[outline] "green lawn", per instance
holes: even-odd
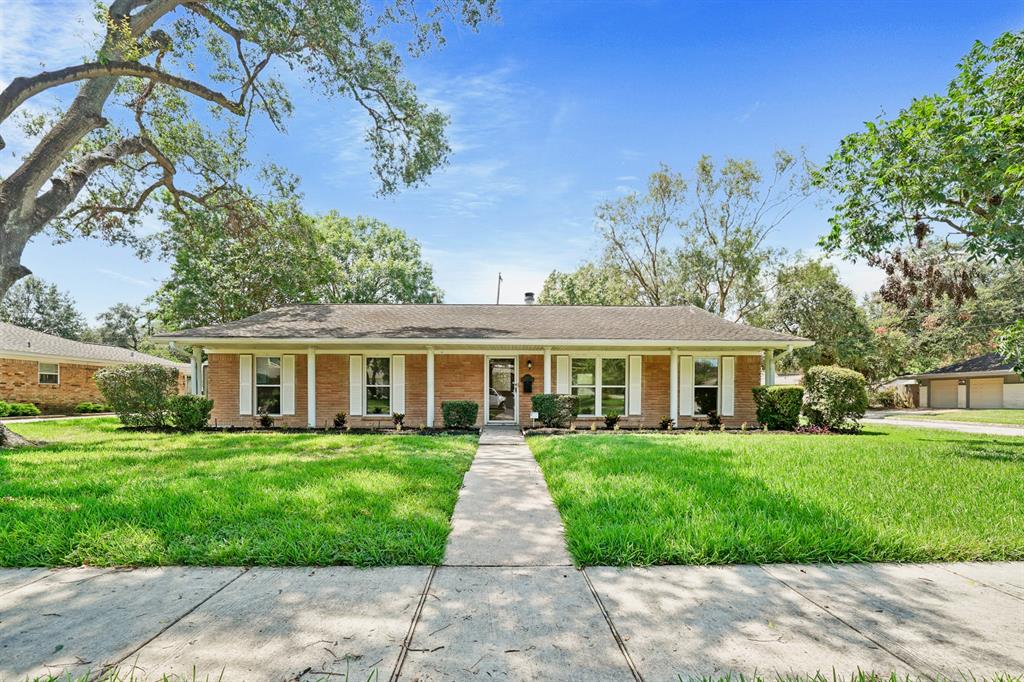
[[[583,434],[560,437],[533,437],[528,440],[565,522],[570,552],[580,565],[714,564],[725,563],[979,560],[1024,560],[1024,438],[992,437],[913,428],[870,427],[861,435],[692,434],[678,435]]]
[[[13,428],[29,438],[49,441],[46,447],[0,451],[0,566],[120,565],[358,565],[437,564],[442,561],[452,513],[462,478],[475,452],[476,437],[229,433],[165,434],[124,431],[113,418],[16,424]]]
[[[1024,409],[981,409],[965,410],[936,410],[925,412],[911,412],[889,415],[893,418],[917,420],[933,420],[963,422],[972,422],[1017,425],[1024,426]]]

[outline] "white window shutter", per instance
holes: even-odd
[[[735,412],[734,401],[735,403],[735,364],[736,358],[731,356],[723,356],[721,359],[721,416],[734,416]]]
[[[680,415],[693,415],[694,379],[694,364],[692,356],[680,356],[679,361],[680,365],[679,370],[679,409]]]
[[[405,355],[392,355],[391,360],[391,406],[392,412],[405,413]]]
[[[642,396],[642,356],[638,355],[629,355],[628,378],[628,384],[627,407],[629,415],[642,415],[641,394]]]
[[[253,356],[248,354],[242,354],[238,356],[239,358],[239,415],[253,415]]]
[[[571,392],[570,379],[570,361],[569,356],[564,355],[556,356],[556,385],[555,392],[558,394],[568,394]]]
[[[349,414],[355,416],[361,416],[363,412],[364,392],[363,388],[364,384],[364,376],[363,357],[360,355],[350,355],[349,381],[350,385],[349,410]]]
[[[281,359],[282,366],[281,373],[281,411],[282,415],[295,415],[295,355],[283,355]]]

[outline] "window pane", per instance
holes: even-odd
[[[607,358],[602,360],[602,385],[609,385],[624,386],[626,383],[626,362],[624,358]]]
[[[596,413],[595,392],[593,388],[574,388],[572,390],[572,394],[578,396],[579,400],[579,415],[593,415]]]
[[[366,397],[366,414],[381,414],[388,415],[391,413],[390,408],[390,389],[386,387],[368,387]]]
[[[39,373],[42,374],[54,374],[54,375],[58,373],[58,364],[54,363],[39,363]]]
[[[262,386],[256,388],[257,406],[259,412],[266,412],[272,414],[280,414],[281,410],[280,393],[280,387],[274,386]]]
[[[256,384],[266,384],[279,385],[281,374],[281,357],[256,357]]]
[[[573,358],[571,362],[571,383],[574,385],[594,385],[596,380],[596,362],[594,358]]]
[[[694,365],[694,373],[695,385],[718,386],[718,370],[719,360],[716,358],[696,358]]]
[[[386,357],[366,358],[366,384],[369,386],[375,385],[390,386],[390,358]]]
[[[41,384],[59,384],[59,379],[58,374],[40,374],[38,381]]]
[[[711,410],[718,410],[718,387],[697,387],[694,394],[696,414],[706,415]]]
[[[626,398],[626,394],[624,388],[615,388],[603,387],[601,395],[602,411],[603,415],[608,415],[614,413],[620,415],[625,414]]]

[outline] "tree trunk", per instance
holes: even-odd
[[[32,442],[27,440],[21,436],[11,431],[4,425],[0,423],[0,448],[5,447],[20,447],[32,445]]]
[[[31,233],[22,227],[0,225],[0,234],[4,235],[4,239],[0,239],[0,301],[3,300],[8,290],[20,279],[31,274],[30,270],[21,264],[22,255]]]

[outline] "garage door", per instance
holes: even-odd
[[[1002,402],[1003,380],[1000,376],[996,378],[972,379],[970,382],[970,407],[974,409],[985,409],[1002,408]]]
[[[942,380],[930,382],[930,407],[935,408],[957,408],[958,380]]]

